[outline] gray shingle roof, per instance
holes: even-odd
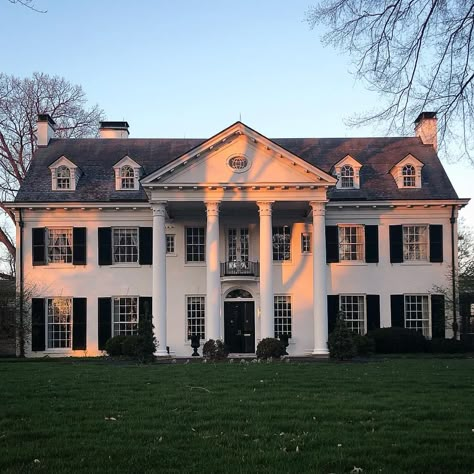
[[[113,167],[120,159],[127,155],[142,166],[145,176],[207,140],[203,139],[129,139],[53,139],[48,146],[39,148],[36,153],[26,177],[16,197],[16,202],[68,202],[147,201],[143,188],[137,191],[116,191]],[[405,138],[287,138],[271,139],[277,144],[326,172],[331,174],[334,164],[349,154],[362,164],[359,190],[348,190],[332,189],[329,193],[330,200],[389,200],[422,199],[457,199],[457,195],[432,146],[422,144],[418,137]],[[423,163],[422,189],[398,189],[388,170],[410,153]],[[79,167],[83,174],[78,183],[76,191],[51,191],[51,174],[48,166],[64,155]]]

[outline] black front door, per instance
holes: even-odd
[[[231,353],[255,353],[255,314],[253,301],[239,301],[234,302],[224,302],[225,338],[225,343]]]

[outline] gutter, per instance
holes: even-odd
[[[456,222],[455,212],[456,206],[452,204],[450,222],[451,226],[451,249],[452,285],[453,316],[453,338],[457,340],[458,326],[457,316],[456,279],[455,253],[455,245],[454,247],[455,239],[455,228],[454,226]]]

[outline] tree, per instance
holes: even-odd
[[[18,4],[29,9],[38,13],[45,13],[48,11],[44,10],[41,10],[35,7],[33,0],[7,0],[11,3],[14,4]]]
[[[352,119],[352,124],[357,125],[375,121],[387,123],[392,130],[406,132],[408,124],[423,111],[433,111],[438,113],[439,143],[443,148],[450,139],[462,136],[464,147],[460,154],[474,160],[468,152],[474,141],[474,34],[474,2],[462,0],[398,0],[377,2],[370,0],[323,0],[307,11],[306,19],[312,29],[321,24],[329,29],[322,37],[322,42],[348,52],[353,56],[356,77],[365,81],[369,88],[379,93],[382,99],[380,108]]]
[[[61,77],[35,72],[31,78],[20,78],[0,73],[0,207],[12,223],[16,223],[14,213],[5,206],[5,202],[13,200],[19,187],[23,181],[36,149],[36,123],[38,114],[50,114],[57,126],[55,134],[59,137],[81,138],[98,135],[99,121],[103,119],[104,113],[98,106],[87,107],[87,98],[81,86],[73,84]],[[8,231],[8,223],[0,225],[0,242],[7,251],[10,261],[14,261],[16,251],[14,241]]]

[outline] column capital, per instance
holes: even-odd
[[[161,202],[157,202],[151,203],[151,207],[154,218],[155,216],[166,217],[166,207],[167,203],[168,202],[165,201]]]
[[[204,203],[206,207],[206,212],[208,216],[218,216],[219,214],[219,208],[221,201],[204,201]]]
[[[272,206],[274,202],[275,201],[257,201],[256,203],[259,209],[259,212],[260,216],[271,216],[272,214]]]
[[[309,203],[312,208],[312,212],[313,216],[325,216],[326,207],[326,201],[310,201]]]

